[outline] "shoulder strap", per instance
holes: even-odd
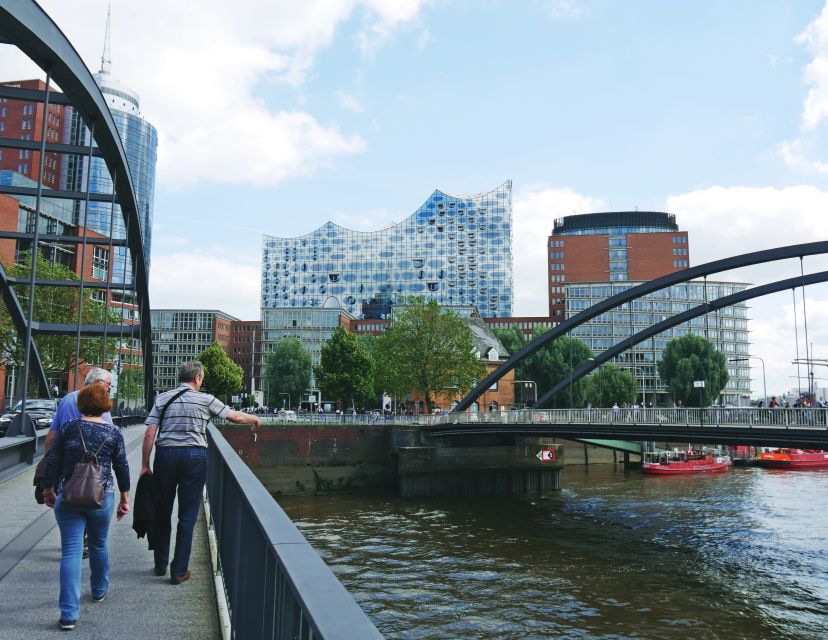
[[[163,419],[168,407],[176,400],[185,393],[192,389],[188,386],[177,393],[159,410],[158,427],[156,435],[157,438],[158,433],[160,433],[162,426]]]

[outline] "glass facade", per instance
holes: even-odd
[[[404,221],[373,232],[353,231],[329,222],[308,235],[291,238],[282,238],[265,235],[263,239],[261,304],[264,322],[266,309],[316,307],[342,308],[358,319],[390,319],[391,306],[416,295],[447,305],[476,306],[482,317],[510,317],[513,309],[511,180],[494,190],[471,196],[452,196],[436,190],[419,209]]]
[[[113,78],[107,71],[102,70],[93,75],[108,105],[125,150],[139,209],[139,216],[147,270],[149,270],[157,151],[157,133],[155,128],[141,116],[138,96]],[[92,193],[112,193],[112,179],[102,159],[93,158],[90,165],[82,157],[65,154],[61,173],[65,178],[66,189],[85,191],[88,169],[89,188]],[[99,202],[90,202],[86,213],[84,201],[75,203],[77,223],[103,235],[110,235],[110,225],[113,238],[126,238],[126,231],[119,206],[115,205],[114,213],[109,203]],[[67,143],[88,146],[90,134],[77,112],[70,109],[70,126],[66,129]],[[129,254],[127,249],[118,246],[115,250],[113,278],[117,283],[124,280],[124,256]],[[130,270],[126,268],[126,282],[131,280]]]
[[[653,393],[658,394],[658,405],[666,401],[667,388],[658,376],[656,366],[666,345],[671,339],[690,333],[706,338],[725,356],[730,379],[722,393],[721,403],[734,405],[747,404],[751,390],[750,369],[746,361],[733,363],[734,358],[746,357],[749,353],[749,341],[747,304],[740,303],[693,319],[646,340],[618,356],[614,361],[621,367],[630,369],[639,387],[639,391],[644,390],[648,404],[654,400]],[[706,293],[704,281],[691,281],[663,289],[609,311],[574,329],[572,334],[592,349],[594,353],[600,354],[622,340],[676,314],[710,301],[745,290],[748,286],[741,283],[708,281]],[[635,282],[621,284],[607,283],[580,283],[566,286],[566,318],[570,317],[612,296],[640,284]]]

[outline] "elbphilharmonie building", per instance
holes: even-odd
[[[286,238],[265,235],[263,239],[261,305],[263,309],[339,306],[358,318],[389,318],[391,306],[416,296],[438,301],[441,305],[476,307],[481,317],[510,317],[513,309],[512,225],[512,183],[508,181],[493,190],[468,196],[454,196],[437,190],[407,219],[377,231],[367,232],[348,229],[329,222],[305,236]]]

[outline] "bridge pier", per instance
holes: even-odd
[[[517,437],[511,444],[484,444],[476,446],[416,446],[399,448],[399,496],[406,498],[449,496],[481,496],[508,495],[561,490],[561,472],[564,465],[562,445],[554,443],[551,438],[529,437]]]

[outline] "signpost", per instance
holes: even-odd
[[[542,449],[535,455],[539,460],[544,463],[551,462],[555,462],[557,459],[557,449]]]
[[[700,423],[703,427],[703,396],[702,398],[703,391],[702,391],[705,387],[705,380],[697,380],[693,382],[694,388],[699,388],[699,409]]]

